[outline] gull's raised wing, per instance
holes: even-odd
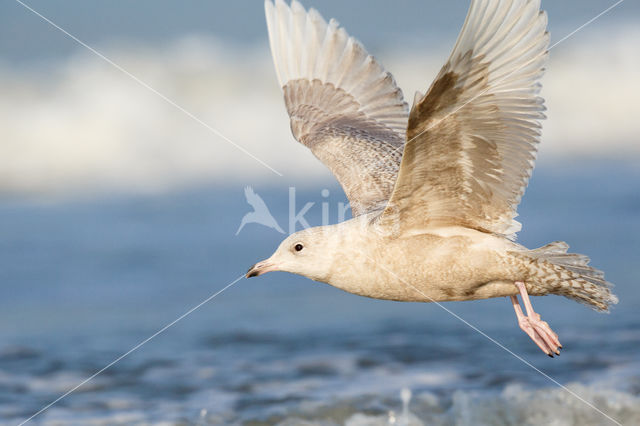
[[[549,43],[546,14],[540,10],[540,0],[473,0],[465,22],[452,53],[425,96],[417,94],[410,113],[403,157],[394,191],[382,218],[399,220],[401,228],[407,230],[433,225],[460,225],[513,238],[521,225],[515,221],[517,206],[525,190],[534,165],[541,127],[539,121],[544,118],[543,100],[538,95]]]
[[[386,72],[358,41],[351,37],[332,19],[328,24],[314,8],[307,11],[295,0],[288,6],[283,0],[276,0],[275,4],[267,0],[265,7],[271,49],[279,81],[282,87],[294,137],[312,151],[336,176],[349,199],[354,216],[384,207],[393,189],[402,153],[408,114],[408,108],[399,89],[390,73]]]

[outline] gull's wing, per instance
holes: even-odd
[[[407,123],[408,109],[401,92],[394,80],[363,47],[332,19],[328,24],[314,8],[307,11],[295,0],[289,6],[282,0],[276,0],[275,4],[267,0],[265,7],[271,49],[279,81],[282,87],[294,137],[312,151],[337,177],[350,201],[353,216],[384,207],[393,189],[401,157]]]
[[[452,53],[425,96],[417,94],[409,118],[406,143],[397,181],[388,206],[381,218],[400,220],[399,225],[404,231],[432,225],[460,225],[513,238],[521,225],[515,221],[517,206],[525,190],[534,165],[544,108],[542,99],[538,95],[549,43],[546,14],[540,10],[540,0],[473,0],[465,22]]]

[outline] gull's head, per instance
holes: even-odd
[[[335,239],[329,227],[316,227],[303,230],[295,233],[286,238],[269,258],[257,263],[250,268],[246,274],[247,278],[258,276],[271,271],[283,271],[305,276],[318,281],[325,281],[330,271],[335,253]]]

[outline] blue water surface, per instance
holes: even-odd
[[[443,304],[447,308],[506,347],[507,351],[435,304],[386,302],[358,297],[298,276],[275,272],[256,279],[242,280],[32,420],[33,424],[137,424],[166,422],[170,424],[294,424],[301,419],[320,424],[361,424],[358,419],[385,419],[389,410],[399,410],[398,392],[405,386],[414,392],[413,411],[427,424],[545,424],[516,410],[518,398],[535,399],[563,424],[614,424],[560,388],[533,366],[611,415],[630,422],[640,418],[634,408],[640,393],[640,271],[640,172],[630,165],[577,163],[569,169],[551,166],[537,170],[519,210],[523,228],[518,241],[532,248],[557,240],[568,241],[572,251],[588,254],[596,267],[605,270],[621,301],[607,316],[569,300],[555,296],[533,299],[534,306],[559,334],[565,348],[561,356],[550,360],[518,328],[510,302],[504,299]],[[251,264],[270,255],[284,236],[273,230],[251,223],[235,236],[242,215],[251,210],[244,200],[243,185],[232,184],[177,191],[170,194],[137,196],[96,196],[53,201],[5,199],[0,203],[0,419],[7,424],[19,423],[244,273]],[[322,198],[320,186],[297,189],[297,209],[307,202],[316,202],[306,216],[311,224],[321,224],[321,202],[327,202],[332,212],[344,197],[338,186],[330,186],[330,197]],[[285,230],[288,216],[288,185],[264,187],[251,182]],[[557,409],[552,395],[563,399]],[[608,399],[615,390],[620,399]],[[526,366],[514,353],[531,363]]]

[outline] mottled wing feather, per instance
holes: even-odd
[[[333,20],[328,23],[313,9],[307,11],[295,0],[288,6],[283,0],[276,0],[275,4],[267,0],[265,6],[271,49],[279,81],[283,88],[286,107],[290,116],[292,133],[296,139],[305,145],[334,173],[349,199],[354,216],[384,207],[393,189],[402,153],[409,109],[393,79],[363,47]]]
[[[386,212],[382,217],[398,219],[405,230],[438,224],[460,225],[513,238],[521,225],[515,221],[517,206],[525,190],[534,165],[540,134],[540,120],[544,118],[543,99],[537,96],[540,89],[539,80],[543,73],[549,39],[546,14],[540,11],[540,0],[473,0],[465,23],[450,57],[425,96],[417,95],[409,117],[406,143],[397,181]]]

